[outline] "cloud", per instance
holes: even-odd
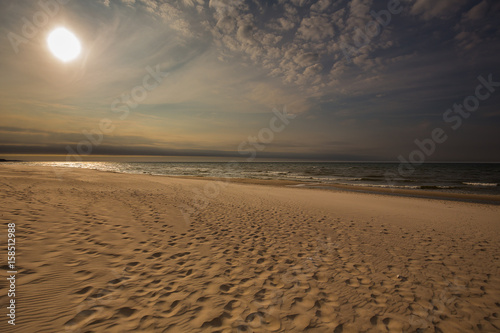
[[[498,20],[498,13],[500,13],[500,3],[496,3],[496,5],[485,0],[483,0],[475,5],[467,11],[462,13],[461,19],[454,28],[457,33],[454,38],[457,43],[459,50],[470,53],[478,50],[479,45],[495,44],[495,34],[500,35],[500,28],[496,23]]]
[[[64,141],[81,139],[81,128],[91,129],[103,117],[117,117],[110,110],[111,102],[142,83],[146,66],[159,66],[170,75],[133,110],[127,120],[117,123],[117,132],[109,138],[108,146],[140,146],[145,152],[152,147],[158,152],[178,147],[200,151],[207,148],[211,152],[234,149],[243,134],[253,132],[268,121],[273,106],[286,104],[291,113],[301,114],[301,118],[284,134],[282,152],[296,149],[339,152],[339,148],[326,142],[354,142],[348,148],[360,155],[379,144],[390,142],[393,137],[411,142],[421,129],[411,127],[416,123],[430,124],[460,96],[468,96],[475,86],[478,73],[487,73],[498,67],[497,55],[500,50],[498,21],[500,4],[486,0],[400,1],[406,5],[404,13],[392,16],[391,22],[365,44],[355,48],[348,61],[341,45],[354,45],[356,33],[372,21],[371,10],[380,11],[386,3],[369,0],[280,0],[272,2],[260,0],[243,1],[221,0],[113,0],[108,8],[82,0],[74,0],[65,7],[64,19],[74,24],[75,31],[82,39],[86,53],[81,62],[61,66],[45,51],[43,37],[30,41],[19,54],[15,54],[7,42],[0,46],[0,109],[4,136],[11,134],[11,146],[28,143],[55,145],[66,135]],[[19,21],[12,12],[0,11],[2,30],[20,32]],[[495,124],[496,101],[488,101],[484,108],[467,121],[473,122],[487,114]],[[31,17],[37,4],[17,3],[12,5],[18,17]],[[22,129],[13,135],[13,127]]]
[[[319,53],[308,52],[307,53],[303,53],[299,54],[295,57],[294,56],[294,61],[298,64],[302,66],[307,66],[311,65],[315,63],[319,60]]]
[[[480,38],[476,33],[472,32],[462,31],[455,36],[455,40],[457,41],[459,47],[463,50],[470,50],[482,41],[481,40]]]
[[[311,11],[322,12],[326,10],[331,4],[331,0],[319,0],[310,7],[310,9]]]
[[[291,0],[291,3],[296,6],[299,7],[301,7],[310,2],[310,0]]]
[[[195,1],[191,0],[182,0],[182,3],[186,6],[190,7],[194,7],[195,5]]]
[[[484,0],[483,1],[476,5],[463,15],[464,20],[469,20],[473,21],[482,19],[486,14],[488,10],[489,6],[488,1]]]
[[[300,16],[298,15],[298,11],[296,7],[286,2],[283,6],[283,11],[282,16],[277,14],[277,17],[271,19],[268,25],[271,29],[281,31],[281,32],[288,31],[295,28],[295,27],[300,21]]]
[[[441,0],[437,1],[433,0],[417,0],[414,4],[411,9],[412,14],[421,16],[425,20],[429,20],[435,18],[448,19],[457,13],[457,11],[468,1],[464,0]]]
[[[298,38],[308,41],[318,41],[334,37],[334,30],[333,25],[328,16],[324,15],[314,15],[316,16],[307,17],[303,18],[299,27],[297,33]]]
[[[349,3],[348,9],[349,7],[349,15],[347,19],[344,27],[342,27],[346,32],[348,31],[352,32],[356,29],[363,29],[368,21],[372,20],[372,17],[368,14],[372,6],[372,0],[354,0]]]

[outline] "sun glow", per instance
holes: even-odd
[[[49,35],[47,39],[48,46],[53,55],[64,62],[68,62],[77,58],[81,51],[81,45],[79,41],[75,35],[70,31],[65,28],[61,27],[52,31]]]

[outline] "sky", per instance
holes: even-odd
[[[63,0],[22,1],[3,0],[0,6],[0,158],[90,160],[145,156],[175,160],[243,158],[250,160],[384,161],[471,161],[500,162],[500,2],[492,0],[352,0],[231,1],[227,0]],[[47,45],[47,36],[58,27],[65,27],[80,40],[82,52],[74,61],[64,62],[53,55]]]

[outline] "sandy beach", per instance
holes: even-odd
[[[454,201],[255,184],[144,175],[121,174],[79,169],[1,165],[0,169],[2,230],[0,296],[2,306],[0,332],[361,332],[494,332],[500,330],[500,206]],[[9,292],[6,237],[8,223],[15,223],[16,249],[15,326],[8,324],[7,308]]]

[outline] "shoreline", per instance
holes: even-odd
[[[456,201],[483,204],[500,205],[500,195],[493,195],[458,193],[447,192],[436,190],[414,189],[404,189],[382,188],[363,186],[339,184],[317,183],[312,183],[296,181],[280,180],[271,180],[248,178],[226,178],[208,177],[158,175],[162,176],[186,179],[218,181],[225,181],[231,183],[260,185],[271,186],[283,186],[304,189],[309,189],[361,193],[367,194],[397,196],[415,198]]]
[[[230,183],[259,185],[270,186],[287,187],[333,191],[348,192],[379,195],[426,199],[464,202],[480,204],[495,205],[500,205],[500,195],[486,194],[462,193],[447,192],[439,190],[421,189],[379,188],[381,187],[326,183],[317,183],[291,180],[273,179],[243,178],[191,176],[181,175],[163,175],[144,173],[131,173],[106,170],[53,166],[35,166],[45,168],[55,168],[63,170],[72,169],[90,170],[109,173],[132,175],[146,175],[156,177],[161,177],[196,180],[214,181],[218,181]]]
[[[269,332],[378,332],[382,331],[409,332],[420,330],[426,332],[494,331],[500,327],[500,320],[496,315],[500,293],[500,237],[500,206],[361,193],[351,191],[306,189],[266,182],[267,186],[245,182],[227,182],[215,192],[205,191],[218,184],[212,180],[191,179],[68,168],[53,170],[49,167],[0,166],[0,181],[4,190],[0,192],[2,221],[16,225],[16,305],[16,333],[34,332],[87,331],[116,333],[125,331],[206,332],[264,331]],[[3,309],[0,331],[11,332]],[[8,287],[0,283],[0,302],[7,299]],[[181,212],[187,206],[194,208],[188,219]],[[7,255],[6,247],[0,247],[2,266]],[[201,202],[196,196],[207,192],[208,202]],[[7,271],[3,265],[0,274],[5,279]]]

